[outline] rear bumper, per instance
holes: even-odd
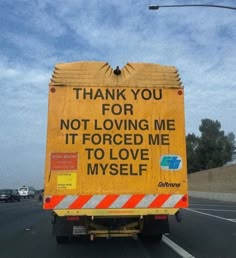
[[[66,216],[100,216],[98,217],[106,216],[110,217],[119,216],[137,216],[156,215],[160,214],[167,215],[174,215],[180,209],[176,208],[160,208],[158,209],[62,209],[54,210],[54,211],[57,215],[61,217]]]

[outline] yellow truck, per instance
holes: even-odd
[[[178,219],[179,209],[188,207],[184,106],[184,90],[176,67],[145,63],[127,63],[121,70],[118,66],[113,70],[107,62],[75,62],[55,65],[49,87],[48,119],[45,176],[45,185],[43,205],[44,209],[53,211],[52,215],[53,233],[58,243],[63,243],[72,237],[82,237],[86,236],[92,239],[99,237],[151,237],[160,241],[163,234],[169,232],[168,215],[175,215]]]

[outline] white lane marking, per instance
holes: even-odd
[[[182,247],[179,246],[174,242],[164,235],[162,237],[162,241],[172,249],[179,255],[183,258],[196,258],[193,256],[182,248]]]
[[[236,221],[231,220],[233,219],[229,219],[222,217],[218,216],[206,213],[205,213],[198,211],[187,208],[186,210],[185,208],[185,210],[197,213],[208,216],[220,219],[231,222],[236,223]]]
[[[197,203],[193,203],[191,204],[190,202],[190,206],[212,206],[221,207],[222,206],[234,208],[236,207],[236,205],[224,204],[214,204],[210,203],[208,204],[204,203],[206,204]]]
[[[236,223],[236,219],[227,219],[229,220]]]
[[[210,211],[216,211],[229,212],[236,212],[236,210],[231,210],[223,209],[225,210],[221,209],[213,209],[199,208],[194,208],[197,210]]]

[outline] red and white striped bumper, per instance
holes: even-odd
[[[64,195],[46,196],[44,199],[44,209],[62,210],[63,209],[121,209],[132,208],[136,209],[149,208],[186,208],[188,205],[188,196],[185,194],[163,194],[155,195],[149,194],[121,195],[117,195]]]

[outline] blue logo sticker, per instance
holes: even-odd
[[[180,170],[182,167],[182,158],[180,156],[176,155],[165,155],[161,156],[161,158],[160,165],[163,170],[168,170],[173,171]]]

